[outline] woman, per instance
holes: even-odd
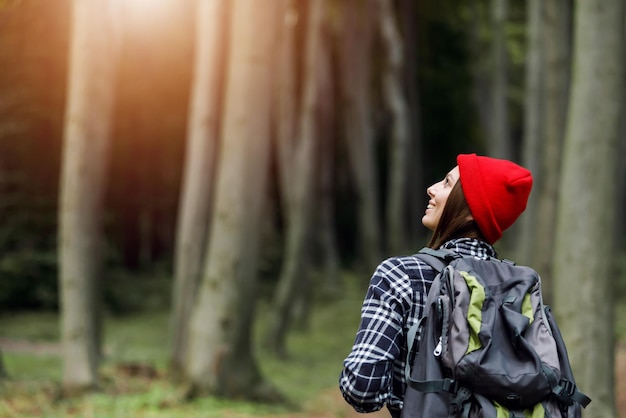
[[[386,259],[376,269],[371,279],[361,311],[361,321],[352,350],[344,362],[339,384],[345,400],[360,412],[371,412],[379,410],[385,403],[393,417],[400,417],[405,387],[406,332],[422,316],[427,293],[437,272],[413,255]],[[512,225],[525,208],[532,185],[532,177],[529,171],[509,161],[468,154],[457,155],[457,165],[444,178],[427,189],[429,201],[421,223],[434,232],[427,247],[449,249],[462,255],[483,259],[497,256],[492,245],[502,236],[502,232]]]

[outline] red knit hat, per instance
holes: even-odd
[[[474,154],[461,154],[456,157],[460,172],[460,179],[463,192],[471,212],[478,226],[486,241],[492,244],[501,238],[503,231],[510,227],[525,209],[532,185],[532,175],[528,170],[510,161],[481,156]]]

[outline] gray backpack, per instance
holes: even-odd
[[[428,294],[423,318],[408,332],[407,388],[401,417],[516,418],[579,418],[582,410],[591,400],[577,389],[563,340],[550,309],[542,301],[540,278],[533,269],[516,265],[510,261],[496,259],[480,260],[461,256],[453,252],[424,248],[417,256],[439,272]]]

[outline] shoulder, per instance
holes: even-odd
[[[370,285],[392,290],[395,289],[402,293],[410,291],[410,289],[422,290],[423,282],[432,282],[437,272],[429,265],[422,260],[416,255],[407,255],[387,258],[378,265],[371,280]]]
[[[415,255],[399,256],[387,258],[379,264],[371,278],[364,303],[364,309],[379,313],[379,307],[384,306],[387,312],[393,312],[398,315],[396,319],[400,321],[410,312],[415,309],[416,304],[421,304],[437,273],[435,270]]]

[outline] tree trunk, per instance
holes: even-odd
[[[295,166],[293,162],[294,149],[294,140],[298,128],[297,111],[296,48],[297,28],[300,20],[298,8],[295,0],[283,0],[281,4],[281,13],[283,17],[280,28],[279,64],[277,70],[281,81],[277,85],[275,121],[277,134],[276,139],[276,151],[278,170],[279,189],[281,193],[281,209],[284,214],[288,214],[293,197],[290,185],[292,178],[292,171]]]
[[[617,212],[618,214],[622,214],[626,213],[626,161],[623,157],[618,160],[618,174],[617,178],[618,202],[619,202]],[[626,219],[622,216],[618,216],[615,232],[617,237],[616,241],[619,249],[626,250]],[[622,118],[620,149],[618,155],[622,156],[626,155],[626,108],[625,106]]]
[[[537,214],[531,263],[544,280],[544,297],[549,303],[551,299],[552,261],[553,257],[556,209],[558,194],[563,139],[564,135],[571,61],[570,44],[571,9],[568,0],[544,2],[544,28],[542,40],[545,52],[544,106],[544,128],[542,152],[542,166],[537,184]]]
[[[78,392],[95,387],[97,383],[97,368],[101,347],[100,289],[98,278],[101,264],[102,244],[101,220],[105,173],[110,137],[120,33],[114,24],[119,18],[118,4],[114,1],[88,0],[75,0],[73,4],[72,27],[69,68],[69,76],[62,162],[61,185],[59,208],[59,228],[61,323],[61,338],[63,345],[63,388],[66,393]]]
[[[323,66],[322,79],[323,97],[327,98],[321,110],[319,142],[319,170],[317,195],[318,199],[317,209],[317,236],[322,268],[320,270],[322,275],[324,288],[337,295],[340,290],[340,258],[336,234],[335,215],[334,185],[336,169],[335,148],[337,133],[336,101],[334,95],[336,91],[332,71],[330,54],[324,54],[325,62]]]
[[[505,28],[507,19],[508,7],[508,0],[492,0],[491,10],[492,26],[492,61],[491,100],[491,115],[490,132],[488,152],[491,157],[510,159],[513,158],[511,142],[511,136],[509,130],[508,105],[508,67],[506,33]]]
[[[299,109],[299,133],[291,147],[293,154],[288,160],[293,164],[290,168],[291,181],[283,183],[288,189],[283,193],[291,197],[287,205],[289,211],[285,214],[287,219],[284,259],[278,284],[274,298],[273,310],[267,341],[272,352],[281,357],[286,357],[286,338],[295,301],[304,294],[302,287],[310,278],[310,270],[307,266],[311,249],[310,233],[315,178],[319,131],[318,119],[321,95],[319,63],[324,61],[320,56],[322,52],[321,26],[325,4],[324,0],[312,0],[309,4],[307,28],[305,39],[305,50],[302,100]]]
[[[494,26],[493,0],[489,0],[485,2],[471,2],[469,8],[469,19],[468,38],[469,52],[472,59],[470,66],[472,78],[472,98],[477,115],[477,120],[480,130],[480,138],[484,140],[485,147],[483,152],[492,153],[493,121],[494,115],[492,111],[493,102],[494,70],[494,46],[493,41],[485,36],[485,27]],[[497,36],[492,32],[497,28],[493,28],[490,37]]]
[[[171,325],[171,366],[175,373],[183,367],[187,345],[189,315],[198,289],[209,231],[210,208],[218,130],[220,88],[223,77],[223,65],[225,34],[226,12],[227,2],[222,1],[202,0],[197,3],[195,67],[192,86],[184,177],[179,210],[175,256],[175,268]]]
[[[418,69],[417,48],[418,40],[416,2],[412,0],[401,0],[398,13],[401,17],[402,25],[402,31],[405,41],[405,79],[404,83],[407,97],[409,126],[409,145],[407,150],[409,171],[408,180],[405,185],[405,192],[408,197],[408,221],[405,226],[410,232],[407,237],[406,248],[420,248],[426,240],[426,230],[421,223],[422,214],[425,209],[427,200],[426,185],[424,178],[424,159],[422,149],[420,90],[418,83]]]
[[[622,214],[626,213],[626,161],[623,157],[618,160],[618,182],[617,186],[619,195],[619,203],[617,213]],[[626,251],[626,219],[622,216],[618,216],[618,223],[615,231],[618,238],[617,243],[619,248]],[[621,145],[619,153],[620,157],[626,155],[626,106],[624,106],[622,115],[621,134]],[[624,46],[624,53],[626,56],[626,43]],[[625,37],[626,35],[626,24],[625,26]]]
[[[252,0],[234,0],[232,4],[231,46],[228,63],[219,165],[216,179],[215,200],[211,223],[211,232],[201,284],[191,316],[188,357],[186,361],[185,372],[190,384],[190,395],[208,394],[253,399],[264,399],[275,395],[264,382],[252,353],[251,332],[256,296],[256,278],[259,244],[258,239],[263,222],[269,157],[270,116],[272,84],[274,30],[278,3]]]
[[[389,160],[386,214],[386,236],[387,252],[397,254],[405,250],[407,245],[406,228],[407,218],[406,213],[407,209],[406,184],[408,179],[409,141],[410,122],[408,116],[408,107],[403,87],[404,75],[404,57],[403,40],[399,32],[394,11],[393,2],[389,0],[378,0],[377,8],[379,29],[384,51],[386,55],[383,64],[382,86],[384,100],[392,117],[391,138],[389,148]]]
[[[615,257],[614,230],[616,219],[616,182],[620,121],[624,106],[624,31],[625,3],[621,0],[579,0],[575,6],[575,33],[571,99],[568,113],[559,196],[554,262],[555,308],[569,352],[571,362],[579,385],[594,400],[584,413],[586,418],[615,417],[614,368],[614,282],[613,261]]]
[[[541,154],[541,145],[544,140],[544,97],[543,93],[544,89],[543,77],[544,71],[544,55],[542,37],[544,26],[542,20],[543,0],[527,0],[527,16],[526,29],[528,46],[526,55],[525,70],[524,133],[522,148],[522,163],[533,175],[535,187],[541,184],[541,173],[540,168]],[[531,263],[530,253],[535,244],[536,234],[535,226],[537,217],[537,194],[531,193],[527,207],[518,224],[519,238],[516,243],[517,247],[516,261],[522,265]]]
[[[371,123],[371,100],[370,86],[373,25],[374,21],[367,3],[359,0],[346,0],[341,3],[339,31],[339,66],[341,94],[340,102],[344,135],[347,146],[349,163],[355,184],[357,199],[356,207],[358,220],[357,224],[360,242],[360,252],[365,262],[364,269],[369,270],[374,268],[380,260],[381,252],[381,226],[380,211],[378,206],[379,194],[378,178],[374,155],[374,141]]]

